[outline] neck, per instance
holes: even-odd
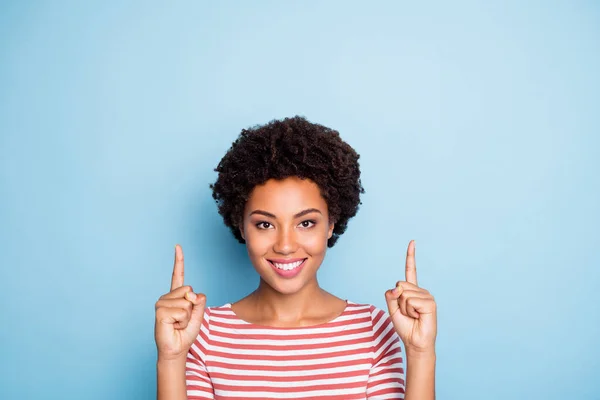
[[[253,294],[255,306],[264,319],[271,320],[276,320],[284,322],[296,322],[302,320],[320,306],[325,299],[328,293],[321,288],[316,280],[308,284],[296,293],[288,294],[280,293],[276,291],[261,279],[259,286]]]

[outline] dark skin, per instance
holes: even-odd
[[[316,274],[325,256],[328,240],[332,235],[334,224],[329,218],[326,202],[321,196],[318,186],[313,181],[290,177],[280,181],[272,180],[255,187],[246,205],[240,231],[246,242],[249,258],[260,276],[259,286],[253,293],[232,305],[232,309],[241,320],[269,327],[301,327],[319,325],[332,320],[344,311],[346,302],[322,289],[318,283]],[[395,289],[386,292],[389,313],[397,333],[405,344],[407,368],[405,400],[431,400],[435,398],[435,339],[437,331],[436,302],[428,291],[418,286],[416,277],[415,244],[411,240],[407,252],[405,270],[406,280],[397,282]],[[156,304],[155,336],[158,352],[157,373],[157,399],[187,399],[185,374],[186,355],[199,332],[206,302],[205,296],[184,285],[183,251],[177,245],[170,292],[162,296]],[[302,265],[282,273],[277,264],[293,265],[295,261]]]
[[[260,276],[259,286],[254,292],[232,305],[232,309],[239,318],[250,323],[273,327],[300,327],[318,325],[330,321],[341,314],[347,306],[346,301],[327,292],[319,286],[316,274],[325,256],[328,240],[331,236],[334,224],[329,219],[327,204],[321,195],[318,187],[314,182],[293,177],[282,180],[271,180],[254,188],[246,205],[240,231],[245,240],[250,260]],[[281,277],[275,268],[271,260],[291,260],[293,259],[304,260],[300,270],[294,277]]]
[[[265,300],[260,298],[258,292],[254,292],[248,296],[232,305],[232,309],[239,318],[247,322],[262,326],[288,328],[314,326],[320,325],[328,322],[341,315],[347,305],[345,301],[321,289],[324,295],[319,299],[315,299],[314,304],[296,307],[289,315],[287,320],[285,316],[276,316],[273,310],[261,305]]]

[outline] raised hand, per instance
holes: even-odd
[[[176,244],[175,251],[175,258],[171,283],[171,291],[159,298],[155,305],[155,339],[157,347],[159,360],[185,360],[188,351],[199,333],[203,318],[206,301],[205,294],[195,294],[190,286],[184,286],[184,261],[182,248]]]
[[[385,293],[388,308],[392,321],[397,332],[404,344],[407,352],[434,352],[437,332],[437,307],[433,296],[426,290],[418,286],[417,281],[415,255],[415,242],[410,241],[407,252],[405,271],[406,281],[398,281],[395,288]]]

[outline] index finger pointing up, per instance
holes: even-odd
[[[175,257],[172,277],[171,284],[171,291],[180,287],[184,285],[184,261],[183,252],[181,246],[177,245],[175,247]]]
[[[415,262],[415,241],[411,240],[408,246],[407,252],[405,273],[406,277],[406,281],[415,285],[417,285],[416,260]]]

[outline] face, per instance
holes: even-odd
[[[325,256],[328,240],[332,234],[334,225],[329,220],[327,204],[320,194],[319,188],[313,181],[290,177],[283,180],[270,180],[254,188],[245,207],[242,225],[240,229],[242,236],[245,240],[250,259],[263,281],[276,291],[285,294],[295,293],[307,285],[316,284],[316,273]]]

